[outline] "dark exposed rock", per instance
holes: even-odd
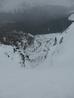
[[[24,34],[26,33],[13,31],[12,32],[0,33],[0,44],[7,45],[9,45],[13,47],[13,52],[15,52],[13,53],[18,52],[21,57],[22,63],[24,66],[25,68],[25,58],[29,59],[27,54],[27,57],[26,54],[25,56],[23,52],[22,54],[21,48],[24,52],[26,48],[32,44],[34,39],[32,35],[28,33]],[[9,53],[8,56],[7,54],[8,58],[10,57]]]
[[[60,45],[62,43],[64,38],[62,36],[59,42]]]
[[[22,47],[23,41],[23,40],[27,40],[29,42],[27,44],[31,45],[29,44],[33,43],[30,41],[33,41],[33,37],[29,36],[29,35],[22,32],[18,32],[18,33],[15,31],[10,32],[2,33],[4,32],[1,33],[0,31],[0,43],[7,45],[12,45],[17,47],[15,48],[18,48],[20,44]],[[25,42],[24,44],[26,44]]]

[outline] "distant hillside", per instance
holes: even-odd
[[[51,6],[39,6],[33,7],[29,9],[26,9],[18,11],[14,11],[13,13],[9,12],[11,13],[0,13],[0,32],[11,32],[15,30],[16,31],[22,31],[26,33],[30,33],[34,35],[39,34],[55,33],[59,32],[60,33],[64,31],[71,25],[72,21],[68,20],[69,14],[70,16],[69,9],[67,7],[59,6],[55,6],[49,5]]]

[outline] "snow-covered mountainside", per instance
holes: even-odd
[[[49,34],[39,35],[33,36],[29,34],[25,34],[24,32],[24,34],[21,32],[19,32],[19,34],[17,32],[15,33],[5,33],[5,35],[1,33],[0,34],[0,40],[1,44],[0,48],[3,53],[3,56],[4,54],[9,61],[10,58],[13,64],[15,62],[11,59],[13,58],[13,60],[16,56],[17,54],[19,59],[20,58],[20,60],[18,62],[18,63],[22,63],[20,64],[24,66],[22,67],[33,67],[31,68],[38,66],[36,65],[42,64],[40,63],[45,61],[48,56],[49,53],[51,59],[51,56],[54,56],[55,52],[57,52],[59,46],[60,48],[62,43],[63,43],[64,35],[65,37],[65,33],[64,31],[61,35],[60,33],[54,34]],[[20,35],[18,37],[17,34]],[[56,49],[57,47],[57,51]],[[17,62],[17,60],[15,61]]]
[[[34,36],[33,41],[31,44],[27,44],[27,39],[23,38],[25,37],[23,35],[22,42],[22,47],[20,43],[16,44],[19,46],[18,48],[12,45],[5,45],[1,43],[0,46],[0,98],[73,98],[74,96],[74,54],[73,56],[74,52],[74,22],[67,30],[61,34],[57,33],[58,34],[40,35]],[[4,41],[5,43],[6,39],[4,36]],[[26,45],[26,47],[24,50],[24,45]],[[21,66],[23,63],[23,67]],[[22,58],[24,57],[25,59]],[[30,34],[29,36],[31,36]]]

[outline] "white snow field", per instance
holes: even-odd
[[[20,66],[20,59],[18,54],[17,53],[13,54],[12,50],[13,51],[11,46],[8,46],[0,45],[0,98],[74,98],[74,22],[65,33],[64,33],[59,36],[64,36],[64,40],[63,40],[62,44],[57,44],[54,49],[54,47],[52,47],[48,53],[48,56],[45,61],[42,61],[37,67],[33,68],[25,68]],[[11,56],[9,59],[8,56],[8,52]],[[58,36],[58,34],[55,35]]]

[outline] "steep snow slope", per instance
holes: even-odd
[[[62,34],[62,35],[57,34],[57,35],[53,35],[52,39],[53,38],[55,38],[54,36],[56,36],[58,39],[57,45],[53,46],[53,44],[48,44],[51,46],[48,52],[48,55],[45,61],[41,63],[40,64],[39,66],[34,68],[35,69],[29,69],[21,67],[19,63],[20,59],[18,54],[16,51],[16,54],[13,54],[13,47],[9,46],[1,45],[0,48],[0,98],[73,98],[74,96],[74,62],[73,58],[74,58],[74,38],[74,22],[67,31],[67,32]],[[63,42],[60,44],[59,45],[60,37],[63,36],[64,38]],[[45,49],[40,47],[40,51],[42,51],[41,49]],[[52,43],[54,43],[53,41],[54,39],[52,41]],[[42,52],[42,56],[44,56],[43,54]],[[43,45],[41,46],[43,47]]]
[[[65,34],[64,43],[62,45],[62,49],[60,55],[57,56],[60,56],[56,58],[58,59],[56,60],[58,64],[59,66],[59,64],[65,66],[69,67],[73,67],[74,65],[74,60],[73,62],[74,57],[73,53],[74,55],[74,23],[70,26],[69,31],[68,29],[66,36]],[[54,62],[55,62],[55,61],[54,60]]]

